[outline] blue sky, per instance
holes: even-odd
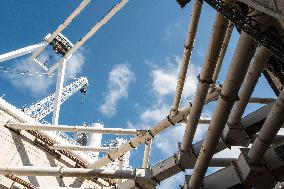
[[[166,116],[173,99],[177,76],[192,7],[192,3],[184,9],[180,8],[174,0],[130,0],[128,4],[120,11],[89,40],[67,64],[67,75],[86,76],[89,81],[88,92],[81,105],[82,97],[81,93],[76,93],[61,106],[59,124],[80,125],[84,122],[91,124],[99,121],[107,127],[138,128],[147,128]],[[1,25],[0,34],[0,54],[40,42],[44,36],[54,31],[61,22],[80,4],[79,0],[44,1],[28,0],[24,1],[10,0],[8,1],[0,1],[0,21]],[[16,74],[7,75],[0,72],[1,79],[0,86],[0,95],[9,102],[20,108],[35,102],[54,92],[55,88],[55,78],[41,78],[34,76],[20,76]],[[205,4],[203,8],[189,70],[188,79],[185,86],[185,92],[181,105],[185,105],[188,100],[192,99],[197,82],[196,77],[200,71],[207,48],[211,30],[216,12]],[[80,16],[63,33],[68,39],[74,43],[94,25],[99,19],[103,17],[118,0],[96,0],[90,4]],[[176,152],[177,142],[182,139],[183,131],[183,126],[178,126],[165,132],[155,140],[152,150],[150,164],[153,165]],[[225,78],[234,49],[238,39],[238,33],[234,30],[218,81],[222,83]],[[28,55],[14,60],[3,63],[0,66],[19,69],[37,71],[36,67],[27,62]],[[273,93],[262,77],[255,92],[260,97],[274,97]],[[142,164],[143,147],[132,152],[131,159],[131,165],[138,167]],[[174,188],[183,183],[183,176],[179,175],[165,182],[161,188]],[[203,115],[209,117],[215,109],[216,102],[205,107]],[[206,132],[206,127],[202,127],[197,135],[196,140],[201,139]],[[259,107],[255,105],[247,108],[247,113]],[[50,121],[50,115],[45,119]],[[104,137],[105,141],[111,137]],[[68,79],[65,84],[71,83]]]

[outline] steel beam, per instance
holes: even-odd
[[[226,32],[226,28],[228,27],[229,21],[224,17],[221,14],[217,13],[208,49],[203,67],[201,73],[199,77],[199,83],[196,90],[191,110],[187,120],[187,123],[181,147],[181,151],[190,151],[190,146],[193,140],[194,136],[203,107],[209,88],[212,83],[212,79],[214,72],[218,59],[222,45]]]
[[[38,43],[40,44],[33,45],[19,49],[11,52],[0,55],[0,62],[2,62],[10,60],[24,55],[32,53],[46,45],[44,42],[42,43]]]
[[[229,166],[214,173],[204,178],[203,187],[205,189],[212,189],[219,188],[217,189],[236,188],[261,188],[259,189],[273,188],[277,182],[284,182],[284,168],[283,159],[284,149],[283,142],[275,146],[269,148],[265,153],[262,161],[257,164],[252,163],[247,156],[248,149],[241,149],[241,153],[242,152],[237,161],[236,161]],[[220,180],[221,178],[222,182],[216,182],[216,180]]]
[[[281,82],[277,76],[271,71],[267,68],[266,67],[263,71],[263,73],[267,81],[276,95],[277,96],[279,95],[281,90],[283,86]]]
[[[148,168],[150,153],[151,148],[152,140],[145,142],[145,145],[144,154],[142,168]]]
[[[261,46],[256,49],[256,50],[255,54],[249,67],[243,83],[239,93],[239,96],[240,100],[235,103],[232,109],[232,113],[229,118],[228,123],[230,125],[235,125],[239,123],[252,94],[265,65],[270,56],[270,52],[265,48]]]
[[[88,33],[81,38],[64,56],[59,62],[50,67],[48,73],[49,74],[53,73],[58,67],[63,60],[62,59],[67,58],[80,48],[87,40],[91,37],[106,23],[122,8],[124,7],[124,5],[130,0],[122,0],[114,6],[107,14],[105,17],[104,17],[91,28]]]
[[[106,134],[125,135],[138,135],[147,132],[147,130],[132,129],[112,128],[99,128],[93,127],[77,126],[59,125],[41,124],[21,123],[8,123],[8,127],[15,129],[22,130],[32,130],[51,131],[71,132],[84,133],[91,133]]]
[[[119,170],[91,169],[77,168],[55,167],[43,167],[25,166],[17,167],[10,166],[6,167],[0,167],[0,175],[7,175],[28,176],[46,176],[67,177],[72,177],[93,178],[115,179],[129,179],[133,180],[137,178],[138,177],[147,177],[149,173],[148,174],[149,170],[145,169],[127,170]]]
[[[172,156],[160,162],[152,167],[152,175],[151,179],[156,182],[159,183],[176,174],[187,169],[192,169],[195,163],[203,142],[205,140],[201,140],[191,146],[192,154],[187,153],[187,158],[180,158],[185,156],[183,156],[179,153]],[[251,136],[256,134],[259,131],[264,119],[266,118],[271,108],[272,104],[269,104],[257,110],[243,118],[241,123],[242,123],[244,130],[241,131],[245,134],[249,129],[250,133],[249,137],[244,138],[245,141],[238,140],[234,140],[231,144],[235,146],[240,146],[247,147],[251,139]],[[224,138],[220,139],[214,153],[217,153],[229,147],[227,144],[227,138],[225,138],[229,136],[224,136]],[[228,164],[217,165],[215,162],[221,160],[213,158],[210,162],[210,166],[216,166],[220,167],[228,165],[230,161],[234,159],[227,161]],[[278,143],[278,142],[283,140],[283,136],[280,136],[275,139],[274,143]],[[236,136],[237,139],[240,136]]]
[[[214,83],[215,86],[215,84],[217,79],[223,62],[225,54],[226,54],[227,49],[231,36],[231,35],[233,31],[234,26],[233,23],[229,22],[228,28],[227,28],[225,36],[222,44],[221,51],[220,51],[216,66],[214,72],[212,79]],[[212,90],[212,87],[211,88]]]
[[[62,92],[64,81],[64,79],[66,67],[67,58],[66,60],[64,57],[63,62],[60,63],[60,68],[59,66],[58,72],[56,86],[55,97],[54,95],[53,109],[52,124],[54,125],[58,125],[59,116],[61,101]],[[69,56],[68,60],[70,58]]]
[[[265,104],[269,104],[275,102],[276,99],[272,98],[265,98],[251,97],[248,102],[248,103],[252,103]]]
[[[48,42],[48,44],[67,27],[68,27],[70,23],[74,20],[75,17],[79,15],[84,8],[92,1],[90,0],[83,0],[79,6],[66,18],[62,24],[60,24],[58,28],[47,38],[44,40]],[[47,46],[43,46],[43,47],[39,49],[35,52],[33,53],[32,58],[35,62],[39,63],[39,62],[36,58],[44,49]],[[40,65],[41,67],[41,62]]]
[[[232,108],[234,103],[238,98],[238,92],[240,88],[248,68],[251,60],[254,54],[257,45],[249,35],[243,32],[242,31],[236,48],[234,54],[226,79],[221,90],[221,98],[218,99],[218,103],[217,107],[214,112],[209,128],[208,133],[205,139],[194,169],[192,176],[188,184],[188,188],[196,189],[200,188],[203,178],[204,177],[216,147],[221,136],[230,114]]]
[[[99,168],[113,161],[119,157],[132,150],[139,146],[143,143],[152,139],[158,134],[171,126],[175,125],[175,124],[184,120],[185,120],[189,113],[191,108],[191,104],[189,102],[189,104],[179,111],[177,115],[173,116],[168,116],[159,122],[146,132],[136,137],[131,139],[128,143],[124,144],[120,147],[119,147],[117,151],[108,153],[108,154],[92,164],[89,165],[89,168]],[[208,119],[204,121],[208,122]]]
[[[276,101],[272,107],[272,108],[261,129],[248,154],[248,156],[252,162],[256,162],[260,160],[274,139],[277,133],[283,124],[284,122],[284,90],[282,90]]]
[[[128,143],[124,144],[120,147],[119,147],[117,151],[108,153],[107,155],[101,158],[97,161],[90,165],[89,168],[99,168],[111,162],[119,157],[141,145],[143,143],[152,139],[158,134],[176,123],[181,121],[184,120],[189,113],[191,106],[189,103],[187,106],[180,111],[179,111],[177,115],[172,117],[168,116],[155,125],[148,131],[145,134],[132,138]]]
[[[171,115],[176,115],[178,110],[181,97],[184,85],[190,59],[196,34],[196,32],[202,7],[202,1],[198,0],[195,0],[195,2],[192,13],[191,18],[191,20],[188,31],[188,36],[185,43],[182,61],[180,68],[177,84],[176,91],[173,103],[171,110]]]
[[[67,150],[82,151],[99,152],[107,152],[114,151],[118,148],[105,147],[101,147],[87,146],[76,145],[60,144],[55,144],[52,146],[47,146],[51,149],[58,150]]]
[[[244,3],[251,7],[260,11],[261,12],[263,12],[268,15],[280,20],[284,20],[284,4],[283,0],[239,0],[239,1]]]

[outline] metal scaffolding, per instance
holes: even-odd
[[[32,54],[31,58],[44,72],[51,74],[58,69],[55,95],[50,95],[54,98],[52,124],[42,124],[0,97],[0,112],[11,117],[4,123],[0,123],[7,135],[17,136],[32,146],[36,146],[38,150],[43,150],[52,156],[54,161],[61,161],[53,167],[33,166],[28,162],[27,166],[0,166],[0,174],[27,188],[37,188],[33,184],[26,181],[20,176],[41,176],[87,178],[93,183],[101,181],[101,188],[137,189],[154,189],[161,182],[178,173],[193,168],[192,175],[186,176],[183,188],[187,189],[240,188],[274,188],[284,181],[284,137],[277,132],[284,127],[284,44],[283,34],[284,4],[279,0],[269,2],[262,0],[195,0],[189,25],[179,72],[176,89],[169,115],[148,129],[131,129],[94,127],[62,125],[58,124],[60,107],[64,94],[63,82],[68,61],[75,52],[122,8],[127,4],[128,0],[121,0],[78,41],[73,45],[61,32],[90,4],[92,0],[84,0],[65,20],[55,31],[44,38],[44,42],[0,55],[0,63],[28,54]],[[203,3],[207,3],[217,11],[207,51],[201,71],[197,78],[199,82],[192,101],[180,108],[182,94],[194,45]],[[151,146],[155,141],[155,137],[164,131],[178,124],[186,126],[183,139],[175,153],[171,156],[155,165],[150,165]],[[224,81],[221,85],[216,84],[222,65],[226,64],[224,59],[234,28],[240,33],[239,38]],[[262,73],[276,94],[278,98],[251,97]],[[58,62],[49,67],[36,60],[49,44],[53,47],[54,52],[63,55]],[[136,168],[128,167],[130,151],[137,149],[144,144],[144,152],[141,167]],[[217,158],[213,155],[233,146],[241,146],[241,152],[238,158]],[[117,139],[106,145],[92,145],[101,140],[102,134],[115,135],[132,135],[127,139]],[[211,118],[201,118],[203,107],[213,101],[217,101],[215,110]],[[196,130],[203,124],[209,125],[205,138],[197,143],[193,143]],[[56,132],[71,132],[82,141],[77,143],[61,136]],[[244,116],[244,113],[249,103],[257,103],[264,106]],[[209,167],[223,167],[218,171],[214,171],[211,175],[206,175]],[[178,0],[179,4],[183,7],[191,0]],[[45,101],[39,101],[39,106],[34,106],[34,111],[43,105]],[[17,147],[18,151],[24,147]],[[85,155],[87,151],[91,156]]]

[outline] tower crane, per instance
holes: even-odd
[[[55,93],[52,94],[34,104],[27,108],[25,108],[23,109],[24,113],[28,115],[34,119],[38,121],[42,120],[44,117],[53,111],[53,105],[55,98]],[[79,90],[80,90],[80,92],[84,94],[88,91],[86,91],[87,84],[88,86],[88,81],[86,77],[80,77],[75,81],[63,88],[60,103],[61,104],[65,101],[72,95]]]

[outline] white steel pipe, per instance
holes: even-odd
[[[122,0],[114,6],[108,13],[108,14],[99,21],[94,27],[90,29],[88,33],[84,36],[71,48],[59,62],[55,64],[49,69],[48,74],[54,73],[53,72],[54,70],[58,68],[59,63],[61,62],[64,60],[61,60],[68,57],[71,55],[81,47],[89,38],[93,35],[106,23],[126,4],[129,0]]]
[[[0,62],[8,61],[8,60],[22,56],[30,53],[34,52],[40,48],[41,48],[47,44],[43,43],[45,42],[33,45],[28,46],[14,51],[10,52],[0,55]]]
[[[148,141],[152,139],[158,134],[176,123],[182,121],[189,113],[191,105],[189,104],[184,108],[178,112],[178,114],[172,117],[168,116],[155,125],[148,131],[144,134],[143,135],[139,135],[133,138],[128,142],[120,147],[114,152],[110,152],[106,155],[95,162],[88,167],[89,168],[93,169],[102,167],[107,164],[113,161],[119,157],[130,151],[134,149],[146,141]]]
[[[67,177],[72,177],[93,178],[118,179],[129,179],[134,180],[136,177],[136,170],[110,170],[100,169],[96,170],[92,169],[77,168],[55,167],[40,167],[28,166],[16,167],[10,166],[12,167],[0,167],[0,175],[7,175],[28,176],[46,176]]]
[[[200,124],[209,124],[211,120],[211,118],[200,118],[198,122]],[[180,122],[182,123],[187,123],[187,119],[185,119]]]
[[[58,125],[42,124],[22,123],[8,123],[8,127],[15,129],[24,130],[31,130],[50,131],[55,131],[68,132],[87,133],[109,134],[122,135],[138,135],[138,134],[147,132],[147,130],[132,129],[112,128],[102,128],[92,127],[78,126]],[[207,118],[202,121],[207,122]]]
[[[198,122],[198,124],[209,124],[211,120],[211,118],[200,118]]]
[[[214,72],[212,79],[214,83],[214,85],[218,77],[223,61],[224,57],[226,53],[227,48],[229,43],[234,26],[232,22],[229,22],[229,24],[227,28],[225,36],[222,44],[221,51],[220,51],[216,66]]]
[[[277,99],[273,105],[271,110],[266,119],[257,137],[251,147],[251,148],[248,153],[248,156],[252,162],[256,162],[260,160],[264,154],[275,138],[276,135],[279,130],[284,123],[284,90],[282,90]]]
[[[190,147],[192,143],[194,136],[203,107],[210,85],[213,84],[212,79],[213,74],[215,69],[222,45],[226,32],[227,26],[228,28],[229,21],[219,13],[217,13],[208,49],[204,64],[203,65],[201,73],[199,77],[199,83],[196,90],[191,110],[187,120],[187,123],[181,147],[181,151],[190,151]]]
[[[191,17],[191,21],[189,25],[188,32],[188,36],[185,43],[184,48],[183,56],[180,68],[177,84],[176,91],[173,103],[171,110],[171,115],[176,115],[178,110],[181,97],[187,72],[190,59],[196,34],[196,32],[201,12],[202,6],[202,1],[199,0],[195,0],[195,4],[194,4],[192,13]]]
[[[208,94],[207,95],[205,102],[205,104],[209,104],[208,103],[218,99],[219,97],[219,93],[220,95],[221,88],[217,86],[218,87],[212,87]],[[250,97],[248,103],[254,103],[263,104],[267,104],[275,102],[275,99],[273,98],[264,98],[254,97]]]
[[[148,168],[149,162],[150,152],[151,148],[152,140],[145,142],[145,145],[144,154],[142,168],[146,168],[144,169]]]
[[[56,88],[53,105],[53,109],[52,124],[54,125],[58,125],[59,115],[61,102],[62,92],[64,81],[66,66],[67,59],[63,58],[63,62],[60,63],[60,66],[58,70],[57,80],[56,84]]]
[[[237,99],[239,90],[243,81],[251,60],[254,54],[257,45],[249,35],[242,31],[235,50],[229,70],[221,91],[221,98],[218,99],[218,103],[217,107],[214,112],[212,119],[210,123],[207,135],[205,138],[197,160],[191,177],[188,184],[189,188],[196,189],[200,188],[201,184],[206,172],[213,154],[214,156],[215,149],[218,143],[228,119],[232,108],[234,103]]]
[[[36,59],[32,57],[31,56],[31,60],[35,62],[43,71],[47,72],[48,70],[49,69]]]
[[[83,0],[79,6],[65,19],[63,23],[59,25],[59,26],[49,37],[44,40],[47,41],[49,43],[61,32],[72,22],[75,17],[79,15],[84,8],[92,1],[90,0]],[[32,55],[32,59],[36,60],[36,57],[43,51],[46,46],[42,46],[44,47],[38,50]]]
[[[206,98],[204,104],[208,104],[210,102],[217,100],[219,98],[220,90],[221,92],[221,87],[219,86],[211,86]]]
[[[49,148],[56,150],[69,150],[80,151],[84,151],[101,152],[109,152],[113,150],[116,150],[116,148],[106,147],[102,147],[86,146],[76,145],[60,144],[54,144],[53,146],[49,146]]]
[[[139,146],[146,141],[148,141],[153,138],[158,134],[173,125],[186,119],[191,109],[191,105],[189,102],[189,104],[179,111],[177,115],[173,116],[168,116],[159,122],[155,125],[148,131],[143,134],[137,136],[137,137],[133,138],[127,143],[118,148],[117,151],[108,153],[108,154],[89,166],[88,168],[99,168],[109,163],[128,152],[134,149]],[[208,118],[203,120],[207,123],[210,122]]]
[[[75,17],[79,15],[82,11],[91,1],[92,0],[83,0],[79,6],[65,19],[63,23],[59,25],[59,26],[51,35],[47,40],[49,43],[62,31],[72,22]]]
[[[256,85],[266,63],[270,56],[270,52],[264,47],[262,46],[257,48],[255,54],[249,67],[243,83],[239,93],[239,96],[240,100],[235,103],[232,109],[232,115],[231,113],[228,121],[229,125],[234,125],[238,124],[241,119],[242,116],[249,101],[260,102],[260,99],[255,99],[257,98],[250,99]]]

